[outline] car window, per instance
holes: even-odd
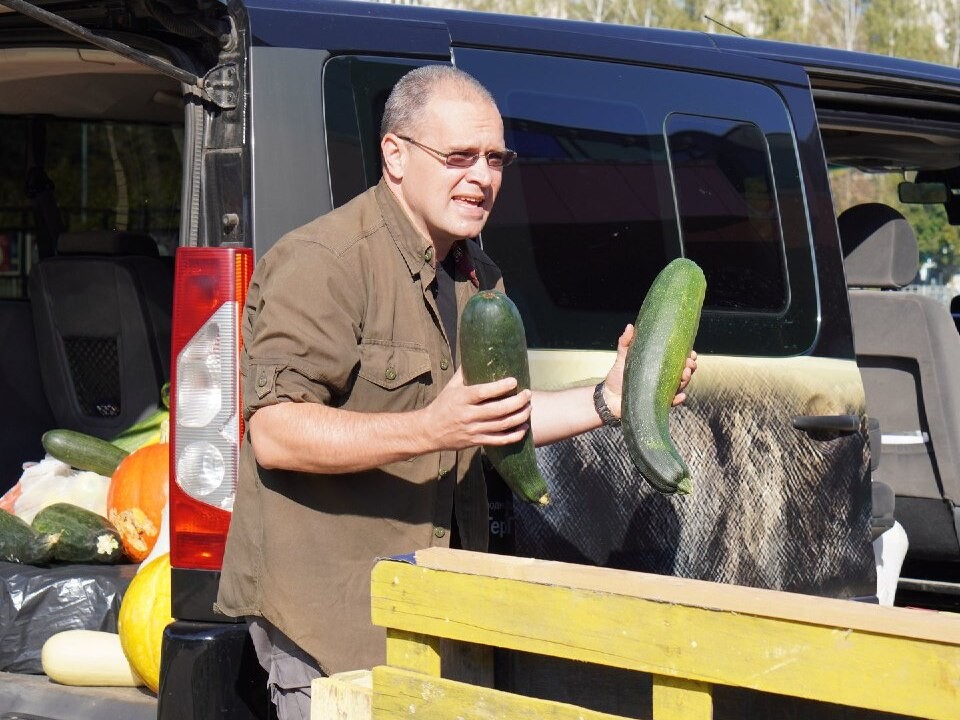
[[[410,69],[426,63],[414,61],[345,56],[332,59],[325,65],[323,84],[327,146],[331,171],[330,181],[334,207],[343,204],[378,182],[380,174],[379,130],[386,100],[395,83]]]
[[[954,298],[960,294],[960,275],[957,271],[960,261],[957,250],[960,245],[960,227],[951,224],[947,212],[942,203],[904,203],[899,199],[898,186],[905,181],[913,181],[918,176],[915,170],[892,169],[888,167],[854,167],[836,163],[831,167],[829,176],[834,203],[838,215],[852,206],[867,202],[883,203],[901,212],[909,222],[917,238],[919,253],[917,273],[913,281],[901,290],[930,296],[949,306]]]
[[[651,281],[670,259],[683,255],[701,263],[709,283],[697,348],[703,352],[779,356],[803,353],[815,343],[819,312],[806,209],[789,113],[776,89],[763,84],[692,73],[571,58],[457,48],[454,61],[490,88],[504,117],[506,144],[520,154],[517,162],[505,169],[502,190],[480,241],[502,270],[507,288],[523,317],[531,349],[610,349],[610,343],[636,315]],[[342,57],[330,59],[323,74],[328,131],[332,136],[330,162],[335,204],[340,204],[375,182],[379,174],[377,134],[383,98],[406,68],[379,58]]]
[[[668,116],[665,127],[683,245],[684,255],[698,263],[705,271],[708,290],[704,305],[714,308],[780,312],[786,309],[789,298],[779,215],[766,140],[759,126],[747,121],[678,114]]]
[[[183,128],[175,125],[92,121],[50,118],[43,122],[45,157],[42,168],[52,187],[56,210],[67,233],[88,230],[120,230],[149,234],[156,240],[160,255],[172,255],[177,246],[180,221]],[[27,173],[37,166],[37,152],[33,149],[33,136],[27,118],[0,116],[0,156],[5,160],[0,166],[0,297],[24,297],[30,268],[38,253],[36,208],[27,187]]]

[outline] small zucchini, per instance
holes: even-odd
[[[77,469],[91,471],[103,476],[110,477],[124,458],[128,455],[127,451],[105,440],[81,432],[65,429],[54,429],[43,434],[41,442],[46,452],[56,459]]]
[[[55,535],[43,534],[39,533],[18,516],[0,508],[0,561],[34,565],[47,563],[52,559],[54,546],[57,539]]]
[[[460,358],[465,382],[469,385],[490,382],[513,376],[518,382],[517,391],[531,387],[524,326],[516,306],[505,294],[494,290],[486,290],[478,293],[469,300],[462,313],[459,330],[460,344]],[[544,505],[549,502],[546,482],[538,468],[531,434],[529,430],[521,441],[503,446],[485,446],[484,451],[494,467],[514,493],[527,502]]]
[[[669,263],[656,277],[643,302],[635,324],[635,337],[628,350],[624,373],[622,403],[622,429],[630,457],[644,478],[659,492],[687,494],[692,490],[688,466],[675,447],[669,431],[668,415],[697,332],[706,286],[705,277],[700,267],[690,259],[678,258]]]

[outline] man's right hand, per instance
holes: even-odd
[[[507,378],[489,383],[470,385],[464,383],[461,367],[457,372],[432,403],[423,409],[427,422],[427,431],[436,441],[440,448],[458,450],[480,445],[504,445],[521,441],[529,429],[532,391],[525,389],[514,394],[517,384],[515,378]]]

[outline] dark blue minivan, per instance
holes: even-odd
[[[478,242],[498,264],[525,324],[533,385],[543,389],[595,384],[612,360],[611,340],[635,317],[653,277],[674,257],[689,257],[706,272],[707,292],[696,347],[701,360],[686,403],[671,413],[671,430],[694,475],[694,494],[680,499],[658,494],[636,473],[617,429],[607,428],[536,451],[553,500],[544,508],[517,503],[488,467],[492,551],[848,599],[949,606],[960,591],[960,391],[953,378],[960,342],[946,303],[914,281],[920,259],[911,220],[919,211],[948,227],[960,222],[960,70],[904,60],[730,36],[340,0],[0,0],[0,329],[0,386],[7,401],[0,438],[0,491],[16,482],[23,461],[44,457],[39,438],[46,429],[66,426],[108,439],[151,408],[163,383],[171,380],[170,542],[173,617],[164,637],[159,718],[269,717],[269,701],[245,627],[213,611],[243,432],[238,383],[239,314],[253,266],[281,235],[350,200],[379,179],[379,121],[392,84],[413,66],[451,63],[477,77],[497,99],[517,162],[505,170],[500,199]],[[107,293],[103,264],[133,279]]]

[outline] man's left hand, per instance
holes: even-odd
[[[618,340],[616,360],[605,378],[603,390],[604,399],[613,414],[617,417],[621,417],[621,402],[624,370],[628,348],[634,339],[635,331],[633,324],[628,324]],[[677,406],[686,400],[685,390],[697,368],[697,355],[696,351],[691,351],[682,373],[677,393],[672,402],[672,406]]]

